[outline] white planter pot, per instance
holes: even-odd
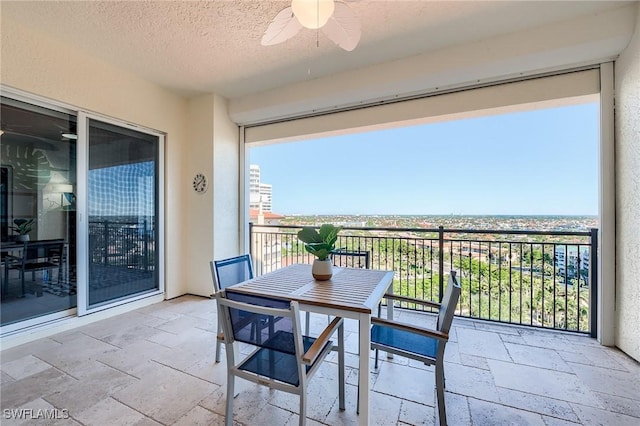
[[[23,234],[25,235],[17,235],[16,237],[16,241],[19,242],[25,242],[30,241],[29,235],[27,234]]]
[[[319,281],[325,281],[331,279],[333,270],[333,266],[331,260],[321,260],[315,259],[312,268],[312,274],[315,279]]]

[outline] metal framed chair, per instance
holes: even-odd
[[[250,255],[247,254],[221,260],[215,260],[210,262],[211,271],[214,289],[214,294],[232,285],[245,281],[254,277],[253,267]],[[221,344],[224,343],[224,336],[220,316],[218,318],[218,327],[215,358],[215,362],[220,362],[220,358]]]
[[[65,261],[64,244],[64,239],[53,239],[51,240],[42,240],[25,242],[20,257],[9,255],[5,255],[5,285],[8,285],[8,270],[19,270],[21,282],[21,296],[24,296],[26,292],[25,283],[25,275],[28,271],[32,273],[32,279],[35,287],[33,291],[40,298],[43,294],[43,286],[44,278],[40,281],[35,281],[35,272],[46,272],[49,280],[52,275],[52,271],[57,270],[57,283],[59,285],[63,277],[63,266]]]
[[[331,252],[332,261],[334,266],[343,267],[370,269],[370,252],[362,250],[355,251],[339,250],[335,250]],[[309,336],[310,328],[310,312],[306,312],[305,323],[305,333]],[[331,321],[330,316],[328,316],[328,321]]]
[[[275,299],[223,291],[216,294],[225,337],[227,356],[227,392],[225,425],[233,425],[233,401],[235,394],[235,378],[237,377],[279,390],[299,395],[300,402],[299,425],[306,425],[307,388],[310,378],[314,375],[324,358],[333,350],[334,344],[330,339],[337,329],[338,334],[339,392],[339,408],[344,411],[344,383],[345,379],[344,358],[344,331],[342,318],[335,318],[323,332],[316,338],[304,336],[301,332],[300,316],[298,303]],[[240,355],[237,346],[233,342],[242,342],[253,346],[254,350],[247,355]],[[262,326],[256,327],[256,322]]]
[[[381,350],[420,361],[428,365],[435,365],[435,381],[440,423],[441,426],[447,426],[444,396],[445,383],[444,372],[444,357],[445,347],[449,337],[449,332],[460,293],[460,286],[456,278],[456,272],[451,270],[446,289],[441,303],[422,300],[390,294],[384,296],[389,300],[393,300],[424,305],[438,309],[438,316],[436,330],[429,329],[410,324],[402,323],[381,318],[372,318],[373,326],[371,330],[371,348],[376,350],[375,361],[375,368],[378,368],[378,351]]]

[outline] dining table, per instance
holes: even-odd
[[[370,406],[369,402],[370,386],[370,338],[371,318],[386,292],[393,293],[393,271],[352,268],[333,267],[333,276],[327,281],[316,281],[312,275],[312,266],[308,264],[293,264],[226,288],[226,291],[266,297],[271,297],[298,302],[301,310],[340,317],[358,320],[359,362],[358,425],[368,425]],[[393,304],[388,302],[386,312],[388,319],[393,319]]]

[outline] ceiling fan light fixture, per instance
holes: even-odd
[[[302,26],[311,29],[315,29],[323,27],[327,22],[334,12],[335,7],[334,0],[292,0],[291,7],[296,18]]]
[[[74,140],[78,139],[78,136],[76,134],[66,133],[62,133],[61,136],[62,138],[69,139],[74,139]]]

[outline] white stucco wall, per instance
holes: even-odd
[[[241,223],[239,219],[245,215],[240,215],[240,193],[239,182],[240,156],[239,133],[238,126],[229,118],[228,109],[228,101],[223,97],[214,95],[214,115],[213,119],[214,139],[213,166],[214,174],[213,179],[214,189],[213,218],[214,230],[213,237],[214,249],[213,253],[215,259],[221,259],[241,254],[240,250],[241,246],[239,239]]]
[[[187,292],[187,281],[184,271],[188,262],[186,246],[188,238],[184,231],[188,209],[187,190],[190,186],[190,179],[186,172],[187,160],[187,101],[157,86],[96,59],[89,54],[76,50],[14,22],[3,15],[1,37],[1,68],[0,81],[8,86],[65,103],[81,109],[102,114],[158,130],[167,134],[165,149],[165,219],[166,263],[165,276],[167,297],[172,298]]]
[[[215,190],[213,182],[213,149],[214,139],[213,122],[214,110],[213,95],[203,95],[189,100],[188,137],[190,142],[188,152],[189,157],[187,166],[189,179],[185,184],[184,190],[187,194],[187,203],[190,207],[188,212],[187,233],[189,240],[187,246],[188,252],[188,264],[185,264],[185,273],[188,277],[187,289],[189,293],[205,296],[212,294],[213,287],[209,267],[209,262],[213,257],[213,202]],[[205,175],[209,185],[207,191],[203,193],[197,193],[193,190],[192,181],[197,172]]]
[[[640,7],[636,13],[635,33],[630,43],[615,63],[616,99],[615,135],[616,139],[616,250],[617,255],[616,270],[616,331],[616,346],[640,362],[640,192]]]
[[[189,159],[187,168],[190,179],[187,190],[189,250],[188,263],[185,264],[185,273],[188,277],[187,293],[204,296],[212,295],[213,287],[209,263],[212,259],[222,259],[240,254],[239,249],[239,189],[238,185],[239,167],[239,150],[238,127],[228,119],[226,98],[211,94],[189,99]],[[207,192],[199,194],[192,190],[191,181],[196,173],[202,173],[207,177],[209,184]]]

